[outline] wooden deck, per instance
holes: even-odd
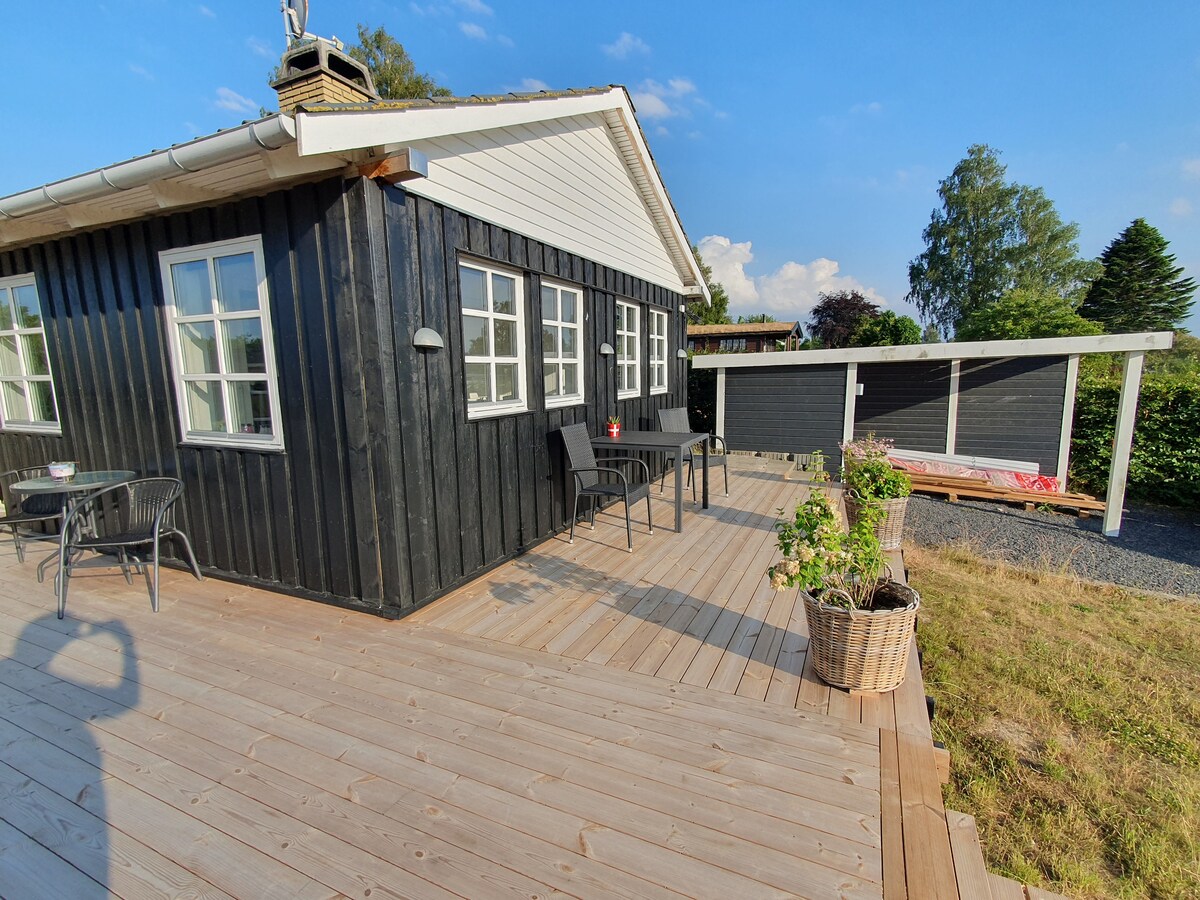
[[[56,620],[52,590],[0,548],[0,895],[7,897],[494,897],[987,897],[988,884],[970,823],[946,819],[916,659],[904,689],[881,698],[824,688],[806,667],[803,613],[795,594],[770,592],[761,574],[770,560],[776,507],[791,505],[805,489],[765,463],[748,463],[731,473],[732,495],[686,517],[684,532],[635,533],[636,553],[624,552],[622,528],[604,514],[572,544],[556,539],[399,623],[230,584],[164,572],[162,613],[152,615],[142,584],[129,587],[119,575],[83,574],[73,579],[66,621]]]

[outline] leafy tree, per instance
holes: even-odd
[[[1175,265],[1175,256],[1167,253],[1168,242],[1157,229],[1138,217],[1110,244],[1099,259],[1104,272],[1092,285],[1079,311],[1082,316],[1100,323],[1112,334],[1176,328],[1186,318],[1192,305],[1196,284],[1194,279],[1181,277],[1184,269]]]
[[[908,316],[899,316],[893,311],[887,310],[880,313],[878,317],[862,319],[850,340],[850,346],[859,347],[892,346],[922,343],[922,329],[915,320]]]
[[[997,301],[969,314],[956,331],[956,340],[971,341],[1002,339],[1019,339],[1101,334],[1103,329],[1078,315],[1072,302],[1047,289],[1016,288]]]
[[[811,311],[809,325],[809,334],[827,348],[848,347],[851,338],[864,320],[879,317],[879,307],[854,289],[818,294],[818,302]]]
[[[931,322],[926,324],[922,336],[921,343],[937,343],[941,341],[941,336],[937,326]]]
[[[688,324],[733,324],[728,312],[729,298],[722,284],[712,281],[712,268],[704,263],[697,247],[693,246],[692,250],[711,296],[710,302],[706,305],[699,301],[687,303],[686,316]]]
[[[436,96],[449,96],[453,93],[448,88],[438,85],[434,79],[425,74],[418,73],[415,65],[402,45],[381,26],[372,31],[360,22],[357,26],[358,44],[346,48],[346,53],[366,66],[371,74],[376,90],[383,99],[406,99]]]
[[[924,320],[935,323],[947,337],[971,314],[997,301],[1015,287],[1054,293],[1066,299],[1078,298],[1098,271],[1095,263],[1078,258],[1078,225],[1063,223],[1042,189],[1005,182],[1006,168],[999,161],[997,151],[985,145],[973,145],[948,177],[939,184],[942,209],[934,211],[923,235],[927,249],[909,264],[910,298]]]
[[[738,315],[737,324],[773,323],[777,321],[774,316],[764,313],[754,314],[748,316]]]

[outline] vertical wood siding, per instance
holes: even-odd
[[[845,363],[809,366],[746,368],[726,369],[725,437],[730,448],[736,450],[807,453],[820,449],[829,459],[840,459],[838,447],[842,437],[846,375]]]
[[[856,397],[854,434],[857,439],[873,431],[878,437],[893,439],[897,448],[938,453],[946,451],[950,362],[864,363],[859,365],[857,381],[863,386],[863,395]]]
[[[1025,357],[1019,358],[963,361],[961,365],[956,443],[956,452],[962,454],[1036,462],[1043,474],[1056,474],[1066,386],[1066,357]]]
[[[657,428],[657,409],[685,405],[686,364],[673,358],[685,339],[680,295],[388,186],[334,179],[227,204],[94,231],[0,254],[0,275],[36,274],[64,432],[61,437],[0,432],[0,469],[72,458],[85,468],[131,468],[144,475],[175,474],[186,484],[179,516],[203,565],[228,576],[303,596],[395,616],[403,614],[565,527],[571,496],[554,430],[581,421],[597,434],[607,416],[619,413],[628,428]],[[279,378],[285,453],[180,445],[157,255],[165,249],[262,234]],[[500,262],[526,272],[529,413],[467,422],[457,272],[459,254]],[[543,275],[584,287],[586,405],[549,411],[542,406],[539,280]],[[669,393],[616,402],[613,364],[596,352],[601,342],[615,343],[615,304],[618,297],[672,311]],[[446,349],[430,353],[412,348],[412,334],[426,325],[444,336]],[[642,311],[642,360],[650,349]]]

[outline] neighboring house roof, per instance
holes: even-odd
[[[706,285],[623,86],[579,90],[300,107],[294,116],[278,114],[0,199],[0,249],[180,208],[210,204],[345,170],[410,147],[430,158],[429,177],[406,182],[404,188],[517,232],[685,294],[709,297]]]
[[[766,335],[776,334],[787,335],[798,329],[799,321],[783,322],[699,325],[687,325],[687,336],[720,336],[761,334]]]

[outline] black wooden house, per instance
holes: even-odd
[[[384,103],[324,58],[311,72],[292,71],[287,87],[334,83],[339,101],[357,85],[360,103],[308,101],[284,113],[0,200],[0,371],[0,469],[72,459],[85,469],[125,468],[180,477],[186,485],[181,518],[208,573],[388,616],[403,615],[565,527],[572,503],[554,431],[564,424],[586,422],[594,434],[615,413],[630,427],[653,428],[657,409],[685,404],[684,302],[705,302],[704,283],[623,88]]]

